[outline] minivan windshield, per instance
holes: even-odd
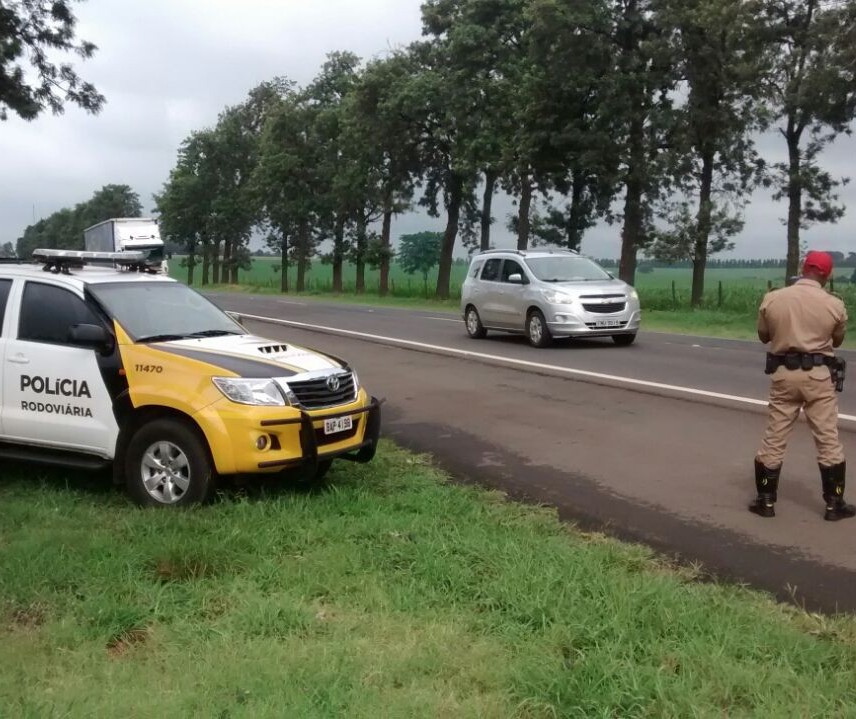
[[[210,337],[247,334],[245,330],[215,305],[197,292],[178,282],[140,282],[107,283],[90,285],[88,289],[104,308],[136,342],[164,341],[200,337]]]
[[[602,281],[611,279],[611,276],[596,263],[586,258],[578,256],[555,256],[550,257],[527,258],[525,262],[537,279],[546,282]]]

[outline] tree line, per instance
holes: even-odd
[[[332,52],[315,78],[304,87],[280,76],[251,89],[244,103],[223,109],[215,126],[196,131],[181,144],[176,164],[156,201],[165,233],[187,247],[189,269],[228,282],[248,260],[247,241],[259,227],[286,267],[296,266],[297,290],[322,241],[333,248],[322,258],[332,265],[334,286],[340,288],[343,262],[353,261],[361,289],[367,264],[380,267],[380,292],[387,290],[392,220],[417,203],[445,221],[435,295],[447,298],[453,254],[458,242],[485,249],[491,245],[492,200],[500,188],[515,198],[517,214],[510,223],[520,248],[543,243],[577,249],[586,230],[602,219],[621,227],[620,278],[633,283],[640,254],[660,261],[687,262],[693,267],[693,304],[701,300],[708,257],[733,246],[750,192],[760,187],[786,203],[787,275],[798,273],[801,230],[817,222],[836,222],[845,212],[836,195],[843,181],[819,167],[819,154],[837,135],[848,131],[856,109],[856,1],[788,0],[426,0],[422,6],[423,39],[367,63],[349,52]],[[788,156],[784,162],[767,162],[755,142],[760,133],[775,129]]]

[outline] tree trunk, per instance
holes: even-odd
[[[533,190],[532,183],[530,178],[527,174],[523,179],[522,189],[518,217],[518,227],[517,250],[528,250],[531,223],[530,218]]]
[[[230,280],[231,284],[237,285],[239,278],[238,274],[239,272],[239,268],[233,257],[233,261],[230,270]]]
[[[632,286],[635,281],[635,275],[637,264],[637,252],[642,239],[643,227],[643,170],[645,161],[644,152],[644,126],[643,117],[636,115],[632,120],[629,134],[630,152],[630,160],[625,181],[626,191],[619,272],[619,278]]]
[[[361,211],[357,220],[356,253],[356,292],[360,294],[365,293],[365,277],[367,242],[367,234],[366,221],[365,217]]]
[[[345,224],[343,215],[338,215],[336,219],[334,234],[333,263],[332,262],[333,276],[333,292],[338,293],[342,293],[343,289],[343,274],[344,250],[344,226]]]
[[[584,216],[583,197],[586,187],[586,178],[584,174],[580,173],[575,173],[572,180],[571,199],[566,228],[566,240],[568,249],[579,251],[581,246],[583,227],[586,218]]]
[[[787,139],[789,158],[788,201],[789,199],[787,233],[787,254],[786,279],[799,274],[800,244],[800,227],[802,212],[802,186],[800,150],[799,146],[800,140],[798,133],[794,129],[791,122],[789,124]]]
[[[447,210],[448,216],[447,223],[441,247],[436,294],[439,299],[448,299],[450,294],[450,280],[454,249],[459,225],[460,213],[463,197],[463,178],[459,173],[451,172],[449,180]]]
[[[480,250],[483,251],[490,249],[490,236],[492,217],[492,204],[496,188],[497,178],[497,173],[493,170],[487,170],[485,173],[485,185],[480,222],[480,228],[481,232],[480,241]]]
[[[221,266],[220,283],[223,284],[228,284],[230,276],[231,264],[232,241],[228,239],[224,240],[223,253],[223,258]]]
[[[300,224],[298,229],[297,248],[297,273],[295,289],[297,293],[301,293],[305,291],[305,278],[309,255],[309,236],[310,230],[308,222],[304,220]]]
[[[211,251],[211,243],[204,238],[203,237],[202,256],[202,279],[201,283],[204,287],[209,284],[210,259]]]
[[[220,278],[220,245],[219,241],[213,241],[210,246],[211,252],[211,257],[212,277],[215,284],[219,282]]]
[[[707,259],[708,242],[711,229],[713,165],[714,156],[712,151],[706,151],[702,158],[702,171],[696,234],[693,258],[693,273],[691,299],[691,304],[693,308],[699,307],[703,301],[705,274]]]
[[[188,253],[186,262],[187,272],[187,283],[189,287],[193,285],[195,267],[197,263],[196,252],[196,239],[194,238],[192,242],[188,244]]]
[[[382,254],[380,263],[379,274],[379,295],[386,296],[389,291],[389,281],[390,265],[389,250],[391,246],[391,226],[393,214],[392,205],[392,198],[388,197],[385,204],[381,238],[381,250]]]
[[[281,262],[281,293],[288,293],[289,289],[289,283],[288,274],[289,268],[288,249],[288,234],[283,230],[282,235]]]

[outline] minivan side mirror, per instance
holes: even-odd
[[[108,354],[113,351],[114,340],[111,334],[101,325],[89,324],[77,324],[69,326],[68,338],[69,342],[76,345],[91,348],[97,350],[103,354]]]
[[[519,273],[515,273],[508,276],[508,282],[515,284],[524,284],[524,280],[523,276]]]

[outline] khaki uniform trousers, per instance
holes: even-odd
[[[838,433],[838,404],[837,397],[828,367],[822,366],[807,371],[778,368],[773,375],[769,396],[768,422],[757,459],[772,470],[782,466],[789,437],[802,409],[805,413],[816,447],[818,464],[826,468],[845,462],[844,452]]]

